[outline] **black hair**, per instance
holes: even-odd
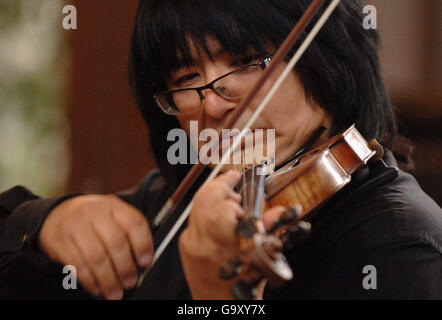
[[[170,182],[176,184],[187,171],[188,167],[170,165],[166,159],[167,149],[167,133],[173,128],[178,128],[179,124],[175,117],[165,115],[154,103],[152,97],[154,93],[166,89],[165,80],[168,74],[182,63],[190,63],[190,42],[203,52],[210,56],[210,52],[206,40],[208,36],[218,41],[222,48],[234,55],[244,55],[251,49],[263,54],[266,50],[265,45],[269,43],[278,48],[312,1],[305,0],[140,0],[133,30],[129,63],[129,76],[137,104],[149,128],[151,142],[159,167]],[[357,128],[367,140],[376,138],[386,147],[392,149],[396,133],[396,127],[393,110],[390,104],[382,78],[378,54],[379,36],[377,30],[367,30],[363,28],[362,23],[364,17],[362,4],[357,0],[343,0],[295,67],[308,97],[313,99],[325,110],[334,117],[330,135],[334,135],[355,123]]]

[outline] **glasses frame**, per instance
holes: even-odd
[[[162,105],[159,99],[162,96],[170,95],[176,92],[191,91],[197,91],[201,101],[200,107],[205,97],[202,92],[203,90],[210,89],[214,92],[219,96],[227,100],[234,100],[240,97],[234,98],[225,96],[218,92],[214,86],[214,83],[232,74],[246,70],[252,67],[260,67],[263,71],[269,65],[274,54],[273,52],[272,54],[264,58],[262,62],[256,63],[251,64],[232,71],[217,78],[205,85],[200,87],[188,88],[170,90],[159,92],[153,95],[153,98],[155,102],[165,114],[169,115],[173,115],[190,113],[194,112],[198,110],[186,112],[181,112],[177,110],[173,110]]]

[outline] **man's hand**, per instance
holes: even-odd
[[[226,281],[219,278],[219,269],[226,260],[237,257],[239,250],[239,242],[235,232],[238,220],[244,213],[240,205],[241,196],[233,191],[233,187],[239,182],[240,174],[234,171],[229,171],[205,185],[195,194],[193,206],[187,227],[179,237],[179,250],[185,275],[194,299],[232,299],[231,288],[234,280]],[[285,209],[281,207],[274,207],[264,214],[262,220],[265,227],[271,226]]]
[[[98,295],[102,294],[106,299],[122,299],[124,290],[134,287],[137,282],[137,265],[141,267],[148,267],[151,263],[153,252],[153,241],[148,223],[144,216],[136,209],[113,195],[87,195],[73,198],[63,202],[52,210],[42,227],[39,237],[39,244],[43,251],[52,259],[66,265],[75,265],[78,278],[83,287],[93,294]]]

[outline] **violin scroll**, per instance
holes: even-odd
[[[301,220],[296,224],[291,226],[285,234],[281,238],[269,233],[254,233],[252,241],[253,249],[248,252],[243,252],[239,258],[225,262],[220,270],[220,276],[222,279],[229,280],[239,275],[240,276],[232,288],[232,292],[235,298],[242,300],[248,300],[256,298],[258,292],[257,288],[262,282],[265,279],[272,288],[278,287],[293,278],[293,272],[286,258],[283,253],[283,250],[291,248],[299,239],[303,239],[310,233],[311,227],[310,223]],[[275,224],[274,230],[279,229],[282,225],[291,223],[293,219],[288,220],[287,217],[294,217],[293,212],[296,211],[291,208],[286,210],[287,214]]]

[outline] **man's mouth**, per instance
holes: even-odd
[[[267,150],[269,145],[275,145],[266,140],[270,139],[266,129],[256,129],[252,130],[249,130],[245,133],[240,142],[236,141],[239,137],[239,130],[234,130],[237,132],[232,134],[223,136],[219,149],[220,160],[222,155],[228,152],[230,152],[229,163],[233,164],[248,165],[253,165],[259,163],[263,160],[267,160],[268,163],[271,157],[274,159],[274,151]],[[237,144],[235,148],[229,151],[229,148],[233,148],[235,143]]]
[[[252,147],[255,145],[257,139],[255,139],[255,130],[250,130],[246,131],[244,135],[241,137],[241,141],[238,143],[236,140],[239,138],[240,132],[238,129],[233,129],[230,133],[229,135],[223,135],[222,138],[220,145],[220,152],[224,152],[228,151],[229,147],[233,147],[236,142],[237,145],[234,151],[237,151],[241,149]],[[264,131],[263,129],[260,130]]]

